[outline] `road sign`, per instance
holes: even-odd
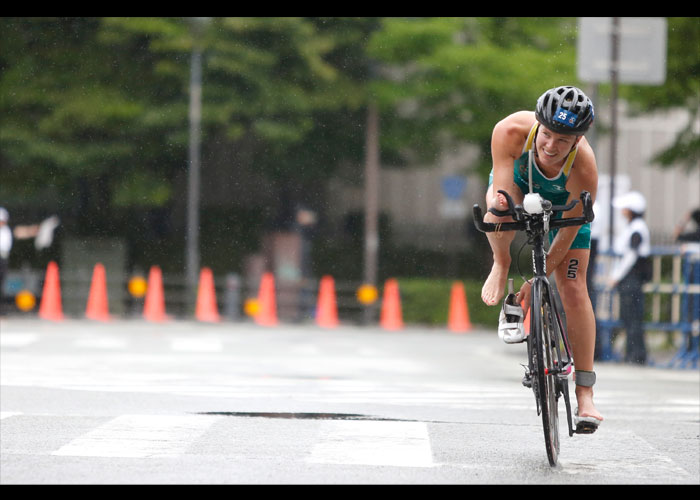
[[[443,194],[449,199],[456,200],[461,198],[466,187],[467,181],[464,176],[454,175],[442,177],[441,183]]]
[[[665,18],[632,18],[625,17],[620,19],[619,37],[620,41],[618,70],[620,83],[658,85],[663,84],[666,76],[667,23]],[[578,76],[580,80],[593,83],[609,82],[611,78],[611,49],[612,17],[590,18],[584,17],[579,19],[578,52]]]
[[[441,182],[442,192],[444,196],[440,206],[440,213],[442,217],[449,219],[460,219],[465,217],[467,213],[467,206],[462,198],[466,188],[467,182],[466,177],[457,175],[450,175],[442,178]]]

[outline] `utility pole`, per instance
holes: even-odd
[[[615,196],[615,181],[617,166],[617,143],[618,121],[618,105],[619,61],[620,43],[619,39],[620,27],[620,17],[612,17],[611,42],[611,55],[610,70],[611,92],[611,132],[610,155],[610,197],[609,201],[610,205],[609,216],[609,249],[613,249],[614,225],[614,217],[613,200]]]
[[[186,270],[186,275],[188,292],[193,296],[196,285],[200,259],[199,250],[199,212],[200,190],[200,160],[201,138],[201,75],[202,69],[201,50],[196,43],[191,56],[190,92],[189,119],[190,134],[189,141],[188,196],[187,211]]]
[[[380,157],[379,150],[379,117],[376,102],[370,101],[367,113],[366,144],[365,171],[365,206],[364,229],[365,234],[364,243],[364,283],[369,284],[376,287],[378,262],[379,239],[378,230]],[[372,310],[368,306],[365,310],[365,321],[370,321]]]
[[[190,67],[190,83],[189,90],[190,94],[189,109],[189,153],[188,170],[186,240],[186,270],[185,274],[188,296],[192,300],[196,295],[196,290],[200,263],[199,240],[200,181],[201,153],[202,82],[202,33],[210,18],[202,17],[189,18],[192,25],[193,44]]]

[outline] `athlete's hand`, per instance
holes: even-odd
[[[516,298],[521,307],[525,313],[529,309],[530,305],[531,289],[531,284],[527,281],[523,283],[523,284],[519,292],[517,293]]]

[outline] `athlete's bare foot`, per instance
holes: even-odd
[[[598,412],[593,403],[593,391],[592,387],[576,386],[576,394],[578,405],[578,415],[581,417],[593,417],[603,422],[603,418],[599,412]]]
[[[483,301],[486,305],[494,305],[499,302],[503,295],[508,274],[509,266],[499,264],[494,262],[492,269],[482,288],[482,292],[481,296]]]

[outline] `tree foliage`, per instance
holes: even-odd
[[[491,127],[504,115],[519,109],[530,109],[544,88],[575,82],[576,18],[210,18],[1,18],[2,43],[0,50],[0,164],[3,174],[0,196],[8,200],[49,194],[73,204],[73,209],[106,211],[121,207],[162,207],[183,195],[174,191],[173,179],[187,169],[190,57],[196,43],[203,51],[203,148],[246,148],[257,169],[278,185],[308,186],[330,177],[340,163],[362,166],[365,135],[365,106],[370,98],[381,105],[381,148],[384,162],[403,164],[434,159],[438,153],[467,142],[481,147],[484,157],[479,170],[487,171]],[[698,50],[687,50],[699,41],[697,20],[673,19],[669,21],[669,75],[665,86],[638,90],[633,93],[642,109],[681,105],[698,113]],[[690,128],[668,156],[669,161],[684,157],[697,158],[698,140]]]
[[[667,56],[666,79],[662,86],[624,86],[621,93],[625,98],[637,106],[639,112],[646,112],[678,107],[689,109],[689,119],[670,147],[659,153],[655,159],[663,166],[678,164],[684,164],[689,168],[700,168],[700,137],[697,126],[700,117],[700,22],[696,16],[667,19]]]
[[[159,206],[173,197],[171,181],[176,172],[185,168],[187,159],[190,54],[195,43],[201,44],[204,53],[203,142],[247,140],[260,152],[258,164],[274,173],[293,171],[299,158],[289,155],[289,149],[322,132],[323,120],[314,118],[360,107],[363,90],[348,68],[336,67],[331,61],[343,63],[345,46],[354,42],[351,34],[345,42],[319,20],[292,18],[214,18],[208,23],[179,18],[128,18],[74,19],[2,18],[0,28],[3,32],[1,93],[3,121],[0,128],[5,186],[18,186],[27,194],[49,182],[58,190],[69,190],[77,178],[102,179],[110,186],[109,202],[124,205]],[[347,31],[361,33],[367,22],[347,20]]]
[[[532,109],[535,101],[545,89],[575,81],[575,19],[570,19],[458,18],[396,19],[383,19],[382,29],[375,32],[369,47],[369,53],[383,63],[385,78],[373,84],[378,98],[385,106],[394,107],[398,113],[384,127],[390,130],[388,139],[396,149],[411,155],[435,155],[440,151],[465,142],[479,145],[485,156],[479,167],[483,174],[490,168],[487,157],[490,149],[490,137],[494,124],[508,114],[521,109]]]

